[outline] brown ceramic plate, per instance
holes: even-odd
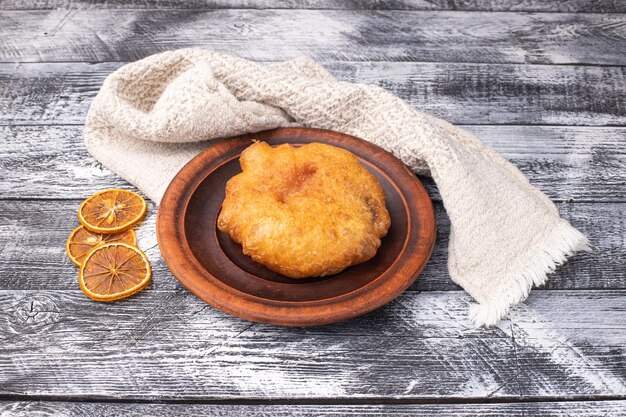
[[[279,325],[300,326],[328,324],[356,317],[378,308],[392,300],[412,284],[428,261],[435,241],[435,218],[430,198],[418,179],[396,158],[379,147],[355,137],[331,131],[303,128],[283,128],[226,139],[211,146],[188,163],[171,182],[161,202],[157,219],[157,237],[163,258],[176,278],[195,295],[209,304],[226,312],[249,320]],[[350,267],[338,274],[327,277],[295,280],[273,272],[244,255],[240,246],[216,228],[216,221],[224,197],[226,181],[240,172],[239,155],[254,140],[266,141],[271,145],[289,143],[293,145],[320,142],[350,150],[378,178],[386,194],[386,205],[391,217],[391,227],[375,257],[367,262]]]

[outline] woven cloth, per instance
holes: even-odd
[[[306,58],[265,65],[228,55],[193,49],[184,49],[158,54],[124,66],[106,78],[88,113],[85,129],[85,142],[89,152],[106,166],[137,187],[158,204],[169,182],[189,160],[211,144],[210,140],[285,126],[302,126],[334,130],[367,140],[391,152],[416,173],[431,175],[437,185],[451,224],[448,259],[449,276],[475,299],[468,313],[476,325],[494,325],[516,304],[526,299],[533,285],[542,285],[552,271],[576,251],[589,249],[587,239],[560,216],[555,205],[511,164],[471,134],[444,121],[420,112],[380,87],[339,81],[318,64]]]

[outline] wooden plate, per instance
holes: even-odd
[[[157,220],[157,238],[163,258],[176,278],[194,294],[209,304],[226,312],[249,320],[279,325],[296,326],[322,325],[353,318],[379,308],[395,298],[413,282],[428,261],[435,241],[435,218],[430,198],[418,179],[394,156],[373,144],[351,136],[331,131],[303,128],[282,128],[228,139],[211,146],[188,163],[175,177],[166,191],[159,208]],[[300,144],[319,142],[344,148],[355,154],[367,169],[378,178],[386,194],[386,204],[391,217],[391,227],[375,257],[369,261],[349,268],[331,277],[294,280],[273,272],[244,255],[240,246],[216,228],[216,223],[228,179],[240,172],[239,155],[254,140],[265,141],[274,146],[283,143]]]

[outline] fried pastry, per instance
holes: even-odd
[[[245,149],[240,157],[241,173],[231,178],[226,185],[226,194],[218,220],[218,228],[242,245],[243,252],[257,262],[280,274],[293,278],[301,278],[336,274],[349,266],[369,260],[375,255],[390,226],[390,218],[385,205],[385,195],[379,182],[350,152],[333,146],[317,143],[296,147],[286,144],[273,147],[264,142],[257,142]]]

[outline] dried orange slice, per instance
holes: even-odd
[[[146,203],[141,196],[131,191],[119,189],[108,189],[95,194],[85,200],[80,206],[78,212],[78,217],[81,224],[90,231],[98,233],[114,233],[126,230],[139,222],[145,214],[147,208]]]
[[[131,229],[122,232],[110,234],[101,234],[91,232],[82,226],[79,226],[72,231],[66,243],[66,252],[69,258],[75,265],[80,266],[89,251],[99,246],[109,243],[121,242],[131,245],[136,245],[136,237],[135,232]]]
[[[151,278],[151,267],[145,254],[139,248],[123,243],[110,243],[93,249],[87,254],[79,272],[79,284],[82,291],[90,298],[97,301],[113,301],[130,296],[140,291],[147,286]]]

